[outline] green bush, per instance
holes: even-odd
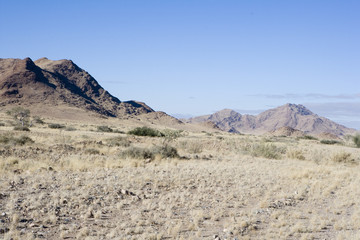
[[[30,131],[30,129],[28,127],[19,125],[17,127],[16,125],[13,129],[17,131]]]
[[[360,148],[360,134],[358,134],[353,137],[353,142],[355,143],[356,147]]]
[[[102,132],[113,132],[113,129],[107,126],[98,126],[97,129],[97,131]]]
[[[175,158],[179,157],[179,155],[176,148],[173,147],[168,145],[164,145],[166,146],[156,147],[154,147],[153,152],[155,155],[159,155],[163,158]]]
[[[54,123],[52,124],[48,124],[48,127],[52,129],[60,129],[65,128],[65,126],[60,124]]]
[[[336,144],[340,144],[342,142],[335,140],[321,140],[320,143],[325,144],[332,145]]]
[[[155,129],[154,129],[147,127],[138,127],[128,132],[128,134],[132,135],[141,136],[158,137],[164,137],[165,135],[161,132]]]
[[[298,137],[298,139],[313,140],[319,140],[317,138],[309,135],[304,135],[306,136]]]

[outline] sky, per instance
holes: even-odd
[[[135,100],[144,102],[155,110],[179,117],[195,116],[214,113],[225,108],[233,109],[243,114],[248,113],[253,114],[288,103],[302,104],[315,113],[350,127],[360,129],[360,1],[356,0],[211,0],[76,0],[49,1],[41,0],[0,0],[0,58],[31,58],[35,60],[44,56],[52,60],[71,59],[80,67],[87,71],[107,90],[122,101]]]

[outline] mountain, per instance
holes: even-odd
[[[121,101],[102,88],[96,80],[87,72],[79,67],[70,60],[62,60],[54,61],[44,58],[34,61],[29,58],[24,59],[0,59],[0,106],[17,105],[22,105],[28,107],[38,106],[41,108],[52,108],[60,106],[65,106],[95,112],[101,115],[113,117],[120,117],[128,115],[136,115],[153,112],[155,111],[142,102],[132,101]]]
[[[327,133],[339,136],[356,133],[356,129],[351,129],[336,123],[324,117],[318,116],[302,105],[290,104],[285,104],[285,105],[265,111],[255,116],[251,115],[244,115],[229,109],[225,109],[210,115],[201,116],[188,119],[187,122],[192,123],[196,123],[206,121],[210,121],[216,124],[221,129],[225,131],[232,132],[254,134],[263,134],[268,132],[275,131],[280,128],[287,127],[301,131],[307,134],[316,134]]]

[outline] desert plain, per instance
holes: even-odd
[[[0,133],[0,239],[360,239],[360,173],[359,168],[360,152],[349,135],[337,140],[325,140],[307,135],[298,137],[266,135],[233,134],[212,129],[194,128],[186,130],[151,124],[151,121],[106,119],[69,121],[56,119],[40,119],[30,127],[30,131],[15,131],[11,125],[12,119],[2,111]],[[143,126],[160,131],[161,135],[154,137],[129,134],[130,131]]]

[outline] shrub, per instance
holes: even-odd
[[[173,147],[169,145],[163,145],[165,146],[158,147],[154,147],[153,152],[155,155],[159,155],[164,158],[175,158],[179,157],[179,155],[176,148]]]
[[[48,127],[54,129],[60,129],[65,128],[65,126],[60,124],[54,123],[52,124],[48,124]]]
[[[159,137],[164,137],[165,135],[161,132],[155,129],[154,129],[147,127],[138,127],[128,132],[128,134],[139,136]]]
[[[13,129],[17,131],[30,131],[30,129],[28,127],[19,125],[17,127],[16,125]]]
[[[29,137],[25,136],[21,136],[17,138],[17,137],[6,135],[0,135],[0,143],[5,144],[24,145],[28,143],[34,143],[34,141]]]
[[[332,145],[336,144],[340,144],[342,142],[335,140],[321,140],[320,143],[325,144]]]
[[[71,126],[67,127],[66,126],[65,131],[76,131],[77,129]]]
[[[288,151],[287,152],[286,154],[288,158],[301,160],[305,160],[305,156],[304,156],[302,151],[300,150],[294,149],[292,149]]]
[[[0,143],[5,144],[7,144],[8,143],[10,138],[9,137],[9,136],[4,135],[0,135]]]
[[[93,155],[97,155],[100,154],[100,151],[96,149],[86,149],[85,152],[87,154]]]
[[[152,159],[154,158],[154,154],[149,149],[136,147],[132,147],[128,149],[127,149],[120,154],[123,157],[129,158],[142,159]]]
[[[20,107],[16,107],[12,109],[8,111],[7,110],[7,114],[13,117],[16,123],[21,125],[22,126],[29,126],[30,112],[30,111],[31,110]]]
[[[331,160],[334,162],[341,163],[355,163],[355,159],[352,157],[351,153],[341,152],[339,153],[337,153],[333,155],[330,159]]]
[[[102,132],[113,132],[113,129],[107,126],[98,126],[97,129],[97,131]]]
[[[298,137],[298,139],[313,140],[319,140],[317,138],[309,135],[304,135],[306,136]]]
[[[25,136],[21,136],[18,138],[14,138],[13,140],[15,144],[20,145],[24,145],[28,143],[34,143],[34,141],[29,137]]]
[[[199,140],[197,141],[183,141],[179,142],[180,147],[186,151],[192,154],[198,154],[202,152],[204,147],[204,143],[203,143]]]
[[[176,130],[166,129],[162,131],[163,135],[168,139],[171,140],[173,140],[182,136],[182,132],[184,131],[180,130]]]
[[[107,144],[110,146],[116,146],[129,147],[131,143],[127,138],[119,136],[119,137],[110,138],[106,140]]]
[[[358,134],[353,137],[353,142],[355,143],[356,147],[360,148],[360,134]]]
[[[163,158],[175,158],[179,157],[177,150],[177,149],[168,145],[163,145],[165,146],[156,146],[150,149],[137,147],[132,147],[124,151],[119,155],[122,157],[138,159],[154,159],[156,155],[160,155]]]
[[[253,157],[262,157],[270,159],[280,159],[282,154],[286,152],[287,151],[283,148],[278,147],[273,144],[260,143],[262,144],[257,144],[249,145],[251,146],[247,149]]]
[[[0,126],[5,126],[5,123],[0,122]]]

